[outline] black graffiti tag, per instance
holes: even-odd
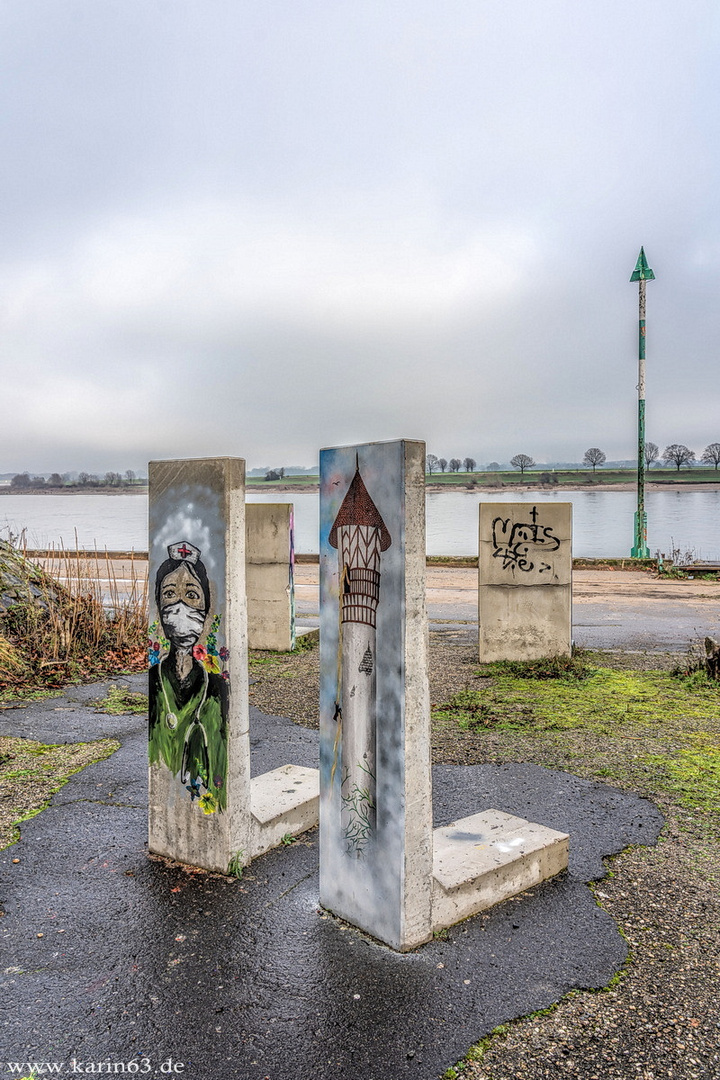
[[[536,568],[535,559],[538,559],[537,570],[542,573],[552,570],[551,565],[540,560],[540,555],[557,550],[561,542],[554,534],[551,526],[542,526],[537,523],[538,511],[535,505],[529,515],[531,521],[511,524],[511,520],[498,517],[494,519],[492,525],[493,557],[501,559],[503,568],[513,571],[529,572]]]

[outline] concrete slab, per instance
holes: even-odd
[[[249,647],[253,649],[280,651],[291,651],[295,642],[294,629],[295,611],[294,606],[293,551],[294,514],[292,504],[247,503],[246,508],[246,575],[248,638]]]
[[[434,831],[433,880],[433,931],[446,928],[542,882],[566,869],[568,864],[568,835],[512,815],[491,809],[470,816]]]
[[[285,836],[295,837],[318,825],[319,793],[319,770],[288,764],[251,779],[250,801],[252,818],[251,825],[251,858],[256,857],[279,845]]]
[[[479,635],[479,658],[481,662],[508,660],[525,661],[551,655],[569,655],[571,651],[572,585],[572,504],[479,503],[478,611]]]

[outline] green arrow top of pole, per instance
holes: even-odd
[[[655,278],[653,270],[649,268],[643,247],[642,246],[640,252],[635,269],[630,279],[631,282],[643,280],[651,280]]]

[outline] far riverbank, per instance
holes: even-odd
[[[552,484],[527,482],[515,482],[483,483],[468,481],[459,481],[455,483],[436,483],[426,481],[426,491],[431,494],[444,493],[492,493],[502,491],[515,491],[519,493],[560,491],[570,493],[574,491],[630,492],[636,490],[636,484],[630,481],[605,484],[600,482]],[[308,483],[298,484],[278,482],[261,482],[248,482],[246,486],[248,491],[278,492],[286,494],[319,493],[319,483]],[[684,491],[720,491],[720,478],[717,480],[704,482],[688,481],[674,481],[646,482],[645,491],[666,491],[680,488]]]

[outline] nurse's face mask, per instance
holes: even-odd
[[[199,582],[186,564],[181,564],[178,569],[167,575],[163,580],[160,591],[160,616],[163,627],[168,637],[178,649],[190,649],[197,643],[203,631],[206,615],[204,594]]]

